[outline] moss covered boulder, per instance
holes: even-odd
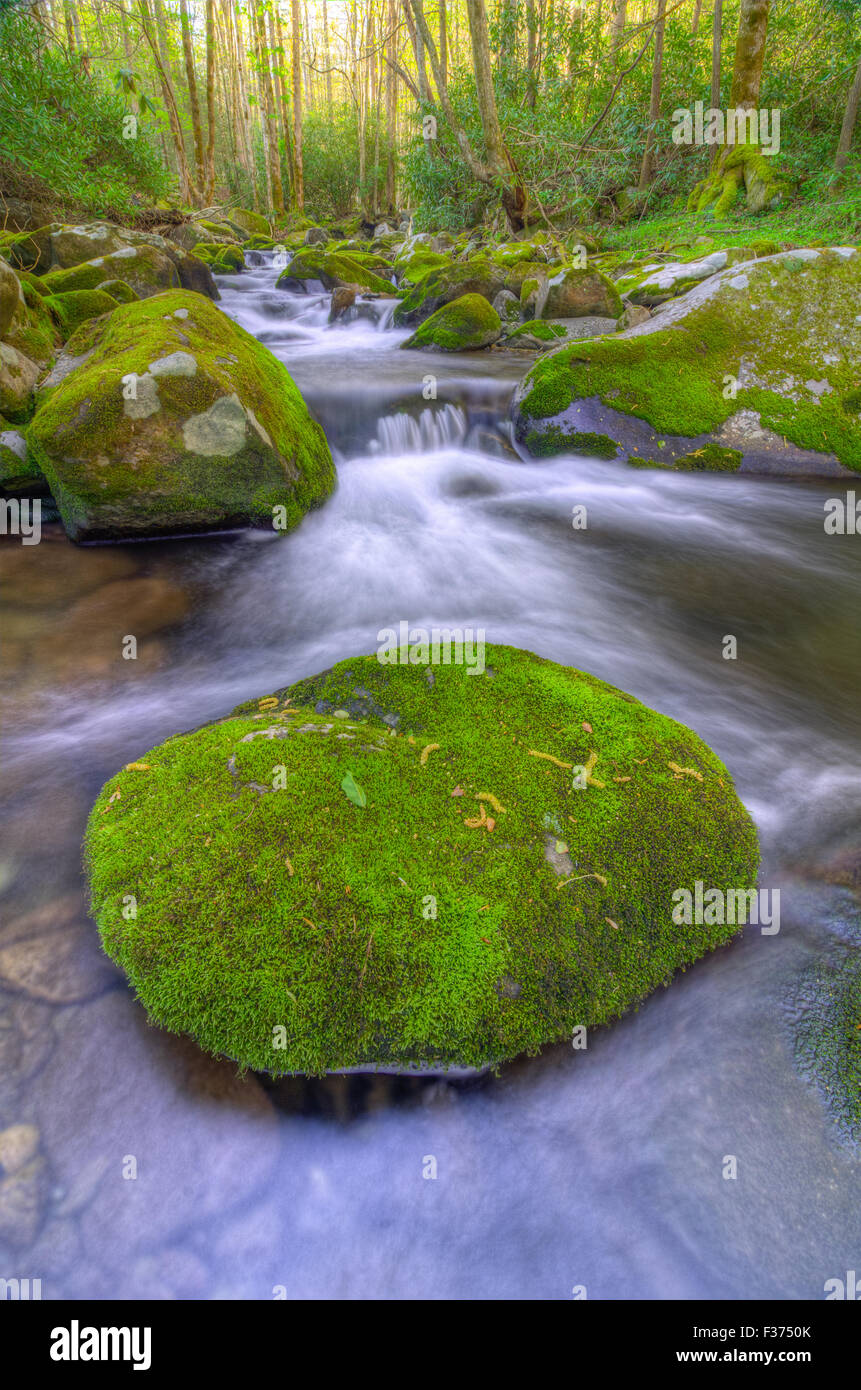
[[[448,352],[476,350],[490,346],[498,340],[502,333],[502,322],[498,313],[484,297],[478,294],[469,294],[443,306],[421,324],[414,334],[402,344],[403,348],[431,349]]]
[[[535,317],[540,319],[567,318],[592,316],[619,318],[623,308],[618,290],[609,278],[597,270],[586,268],[564,267],[556,273],[542,279],[537,297]]]
[[[513,406],[516,440],[533,457],[577,451],[649,465],[803,476],[834,476],[861,469],[861,401],[858,390],[858,363],[861,353],[861,252],[854,247],[792,251],[728,267],[662,308],[646,322],[620,333],[560,348],[540,358],[516,391]]]
[[[368,264],[361,255],[353,255],[346,252],[332,252],[313,247],[300,251],[278,277],[277,286],[287,289],[306,289],[308,281],[319,281],[327,291],[347,285],[353,285],[391,296],[394,292],[392,283],[376,272],[386,264],[380,258],[372,257],[372,264]]]
[[[201,261],[215,274],[234,274],[239,272],[244,268],[245,262],[244,252],[238,245],[213,243],[199,243],[194,250],[193,257]]]
[[[113,310],[119,301],[101,289],[71,291],[49,296],[44,301],[60,331],[65,342],[83,322]]]
[[[140,246],[125,246],[105,256],[77,264],[69,268],[50,271],[42,278],[51,295],[72,291],[96,289],[103,282],[110,279],[121,279],[133,289],[139,297],[144,298],[181,284],[175,261],[158,248],[144,244]]]
[[[459,263],[446,259],[442,264],[431,268],[413,282],[396,313],[395,322],[402,325],[421,322],[444,305],[466,295],[480,295],[491,302],[502,289],[513,289],[515,280],[519,287],[520,280],[517,275],[520,266],[506,267],[497,264],[487,256],[475,256]]]
[[[203,297],[182,290],[123,305],[79,328],[66,345],[63,369],[49,376],[27,436],[36,461],[49,480],[66,529],[74,539],[87,540],[156,535],[243,526],[288,529],[331,492],[334,481],[333,461],[321,429],[311,418],[286,369],[263,346]]]
[[[496,646],[468,665],[381,664],[375,656],[357,658],[240,707],[229,717],[142,753],[104,786],[90,818],[85,847],[94,912],[107,953],[123,967],[153,1021],[254,1069],[312,1073],[361,1066],[488,1066],[620,1016],[683,967],[733,936],[736,927],[674,924],[674,893],[698,882],[725,890],[752,886],[758,863],[756,834],[721,762],[690,730],[593,677],[516,649]]]

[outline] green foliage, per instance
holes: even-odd
[[[78,58],[46,40],[44,30],[25,11],[0,11],[0,144],[6,165],[6,191],[14,191],[15,169],[22,170],[22,177],[41,183],[57,209],[123,218],[133,215],[140,201],[159,198],[169,183],[144,119],[139,119],[137,138],[123,139],[123,117],[129,113],[124,97],[97,75],[87,75]]]

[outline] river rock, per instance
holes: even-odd
[[[421,324],[413,335],[400,345],[405,349],[420,348],[448,352],[470,351],[488,347],[498,340],[503,332],[499,314],[481,294],[470,294],[444,305]]]
[[[353,285],[387,294],[392,293],[392,283],[376,272],[389,264],[382,258],[360,253],[337,252],[323,251],[312,247],[294,256],[278,278],[277,285],[281,288],[306,288],[308,282],[319,282],[327,290],[333,290],[347,285]]]
[[[268,219],[261,214],[244,208],[233,208],[230,214],[230,220],[250,235],[271,236],[272,229]]]
[[[572,318],[586,316],[597,316],[616,320],[623,310],[619,293],[612,281],[596,269],[568,267],[542,280],[537,297],[535,318]]]
[[[191,1043],[147,1026],[143,1011],[126,992],[112,991],[94,1002],[57,1011],[55,1055],[34,1096],[35,1118],[56,1185],[68,1195],[57,1205],[60,1215],[76,1209],[89,1261],[122,1270],[129,1255],[158,1250],[195,1226],[208,1227],[222,1212],[247,1203],[272,1180],[279,1149],[278,1123],[272,1105],[254,1076],[240,1076],[234,1065],[205,1056]],[[137,1160],[137,1178],[123,1178],[127,1156]]]
[[[74,365],[55,388],[44,393],[29,431],[30,446],[51,487],[68,534],[77,541],[250,526],[272,527],[276,516],[282,530],[296,525],[309,507],[323,501],[334,484],[334,467],[322,430],[311,418],[287,371],[268,350],[200,295],[178,290],[124,305],[80,328],[66,347]]]
[[[0,259],[0,339],[4,338],[7,331],[19,306],[24,304],[24,298],[19,279],[5,260]]]
[[[92,289],[109,279],[118,277],[131,287],[141,299],[180,285],[178,270],[170,256],[153,246],[122,246],[106,255],[73,265],[69,268],[50,271],[42,280],[52,295],[66,291]]]
[[[0,987],[52,1004],[69,1004],[96,997],[121,982],[118,974],[97,947],[91,929],[81,923],[27,938],[7,946],[0,946]]]
[[[861,356],[861,251],[847,247],[787,252],[728,267],[662,308],[645,323],[596,341],[558,348],[538,361],[518,388],[513,404],[516,439],[525,453],[536,457],[573,451],[653,466],[807,476],[836,476],[861,468],[861,397],[855,365]]]
[[[229,717],[139,755],[146,769],[123,769],[105,785],[91,815],[86,841],[93,909],[106,951],[123,967],[153,1021],[258,1070],[317,1074],[347,1068],[483,1067],[568,1036],[576,1024],[598,1025],[626,1010],[682,966],[733,936],[736,927],[674,924],[673,893],[699,880],[722,889],[754,884],[758,856],[755,831],[723,765],[691,731],[591,676],[506,646],[461,653],[471,664],[438,664],[430,685],[419,633],[408,666],[362,656],[240,707]],[[562,879],[544,857],[548,826],[558,826],[573,872]],[[120,909],[129,892],[137,898],[137,917],[127,921]]]
[[[30,413],[32,394],[40,373],[39,366],[7,342],[0,342],[0,413],[13,423],[26,421]]]

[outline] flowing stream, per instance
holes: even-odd
[[[582,1285],[590,1298],[822,1298],[825,1281],[861,1267],[861,1160],[794,1059],[797,1029],[810,1003],[810,967],[838,959],[861,941],[858,899],[823,876],[832,855],[861,835],[861,537],[825,535],[823,503],[838,485],[640,471],[583,457],[524,464],[510,448],[506,418],[512,387],[532,359],[500,351],[446,357],[402,350],[389,313],[328,327],[328,296],[279,292],[267,256],[240,275],[221,278],[222,307],[283,360],[330,439],[340,470],[336,494],[287,538],[254,534],[80,550],[48,527],[39,547],[7,542],[0,553],[0,598],[5,616],[0,961],[0,1126],[35,1125],[39,1137],[24,1215],[0,1193],[0,1275],[43,1279],[43,1297],[288,1298],[569,1298]],[[483,627],[487,638],[586,669],[694,728],[727,764],[762,836],[762,885],[781,890],[781,932],[769,937],[753,926],[577,1052],[565,1044],[470,1083],[357,1076],[271,1084],[149,1026],[118,974],[101,956],[87,915],[79,850],[87,813],[103,780],[168,736],[226,712],[236,703],[376,647],[379,629],[409,624]],[[122,636],[141,634],[138,661],[121,659]],[[738,659],[724,660],[724,636],[737,637]],[[587,507],[587,530],[571,526],[578,505]],[[724,1178],[726,1156],[737,1157],[737,1178]]]

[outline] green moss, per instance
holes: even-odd
[[[241,271],[245,266],[244,254],[241,248],[235,245],[212,243],[198,243],[194,249],[194,255],[208,264],[214,273],[221,274],[231,274]]]
[[[11,326],[7,331],[5,340],[26,356],[41,366],[45,365],[52,359],[60,340],[59,335],[44,296],[32,287],[26,280],[21,280],[25,304],[17,310]]]
[[[819,1086],[839,1127],[851,1138],[861,1141],[861,956],[856,950],[837,961],[819,962],[808,971],[802,985],[801,1016],[796,1039],[796,1057],[800,1070]]]
[[[529,320],[516,328],[506,335],[506,342],[516,344],[516,340],[521,337],[530,336],[542,342],[550,343],[566,337],[566,332],[564,326],[541,320]]]
[[[199,294],[179,290],[117,307],[107,319],[90,320],[75,332],[66,347],[71,356],[92,355],[43,398],[27,435],[36,460],[48,479],[70,535],[153,533],[223,524],[272,526],[274,506],[284,507],[288,530],[329,494],[335,481],[332,459],[321,428],[311,418],[286,368],[260,343]],[[226,455],[196,454],[185,446],[182,423],[234,394],[252,410],[271,443],[249,426],[242,449]],[[158,379],[158,412],[143,420],[126,415],[122,378],[147,375],[150,362],[179,351],[193,355],[198,368],[194,376],[163,376]]]
[[[432,688],[419,666],[381,666],[374,656],[351,660],[275,695],[276,704],[262,718],[254,701],[225,721],[179,737],[140,757],[149,770],[126,769],[105,784],[90,818],[85,848],[94,910],[106,951],[123,967],[153,1021],[256,1069],[313,1073],[374,1062],[491,1065],[617,1017],[687,964],[732,937],[737,927],[672,923],[672,893],[701,880],[711,887],[747,889],[755,879],[756,834],[721,762],[692,732],[590,676],[508,647],[486,651],[492,674],[467,674],[464,666],[437,666]],[[560,877],[544,856],[561,832],[574,866]],[[529,751],[593,768],[591,785],[573,790],[571,771]],[[485,794],[493,829],[469,826]],[[367,804],[355,805],[342,788],[348,772]],[[671,762],[698,770],[703,780],[673,773]]]
[[[366,289],[388,295],[396,293],[392,283],[378,275],[373,267],[356,258],[351,254],[331,252],[317,248],[305,248],[298,253],[278,278],[279,285],[290,279],[307,280],[320,280],[327,289],[346,284],[356,284]],[[371,260],[386,265],[379,257],[371,257]]]
[[[263,239],[271,237],[271,228],[267,219],[260,214],[244,208],[232,209],[231,220],[236,223],[252,235],[252,239],[257,238]]]
[[[234,241],[236,240],[236,231],[229,223],[223,222],[216,222],[208,220],[198,220],[196,225],[209,233],[214,235],[228,238]],[[266,226],[265,221],[261,219],[264,223],[264,229]]]
[[[61,331],[64,340],[68,339],[82,323],[101,314],[110,312],[117,307],[117,300],[107,293],[99,289],[71,291],[50,296],[44,301]]]
[[[563,453],[571,453],[606,459],[615,459],[619,451],[615,442],[604,434],[565,429],[559,426],[552,426],[544,431],[530,431],[525,438],[526,447],[534,457],[551,457]]]
[[[842,321],[861,286],[861,253],[847,261],[825,253],[813,261],[799,261],[805,284],[796,286],[789,261],[758,261],[746,272],[750,286],[746,292],[723,286],[717,297],[691,311],[675,326],[631,337],[611,335],[566,346],[538,360],[526,379],[527,391],[520,410],[528,428],[531,420],[554,417],[578,399],[598,397],[604,405],[645,420],[660,434],[692,436],[716,432],[729,417],[744,407],[759,412],[763,425],[801,448],[833,453],[847,467],[861,470],[861,431],[858,420],[841,405],[844,396],[856,389],[857,371],[849,354],[830,362],[822,345],[833,340],[835,323]],[[825,375],[834,389],[820,396],[785,395],[764,385],[739,388],[734,399],[723,395],[726,378],[736,378],[742,358],[755,365],[757,379],[781,385],[786,379]]]
[[[477,294],[468,294],[443,306],[423,322],[412,336],[402,344],[402,348],[432,348],[442,351],[461,351],[479,349],[490,345],[501,336],[502,326],[499,315],[486,298]]]
[[[431,270],[409,289],[395,315],[395,323],[408,323],[418,317],[426,317],[444,304],[468,294],[481,294],[490,302],[501,288],[510,288],[515,278],[518,288],[522,278],[515,275],[516,268],[498,267],[486,254],[461,262],[444,261],[442,265]]]
[[[135,290],[124,281],[119,279],[109,279],[101,282],[96,288],[111,296],[117,302],[127,303],[137,301],[139,297]]]

